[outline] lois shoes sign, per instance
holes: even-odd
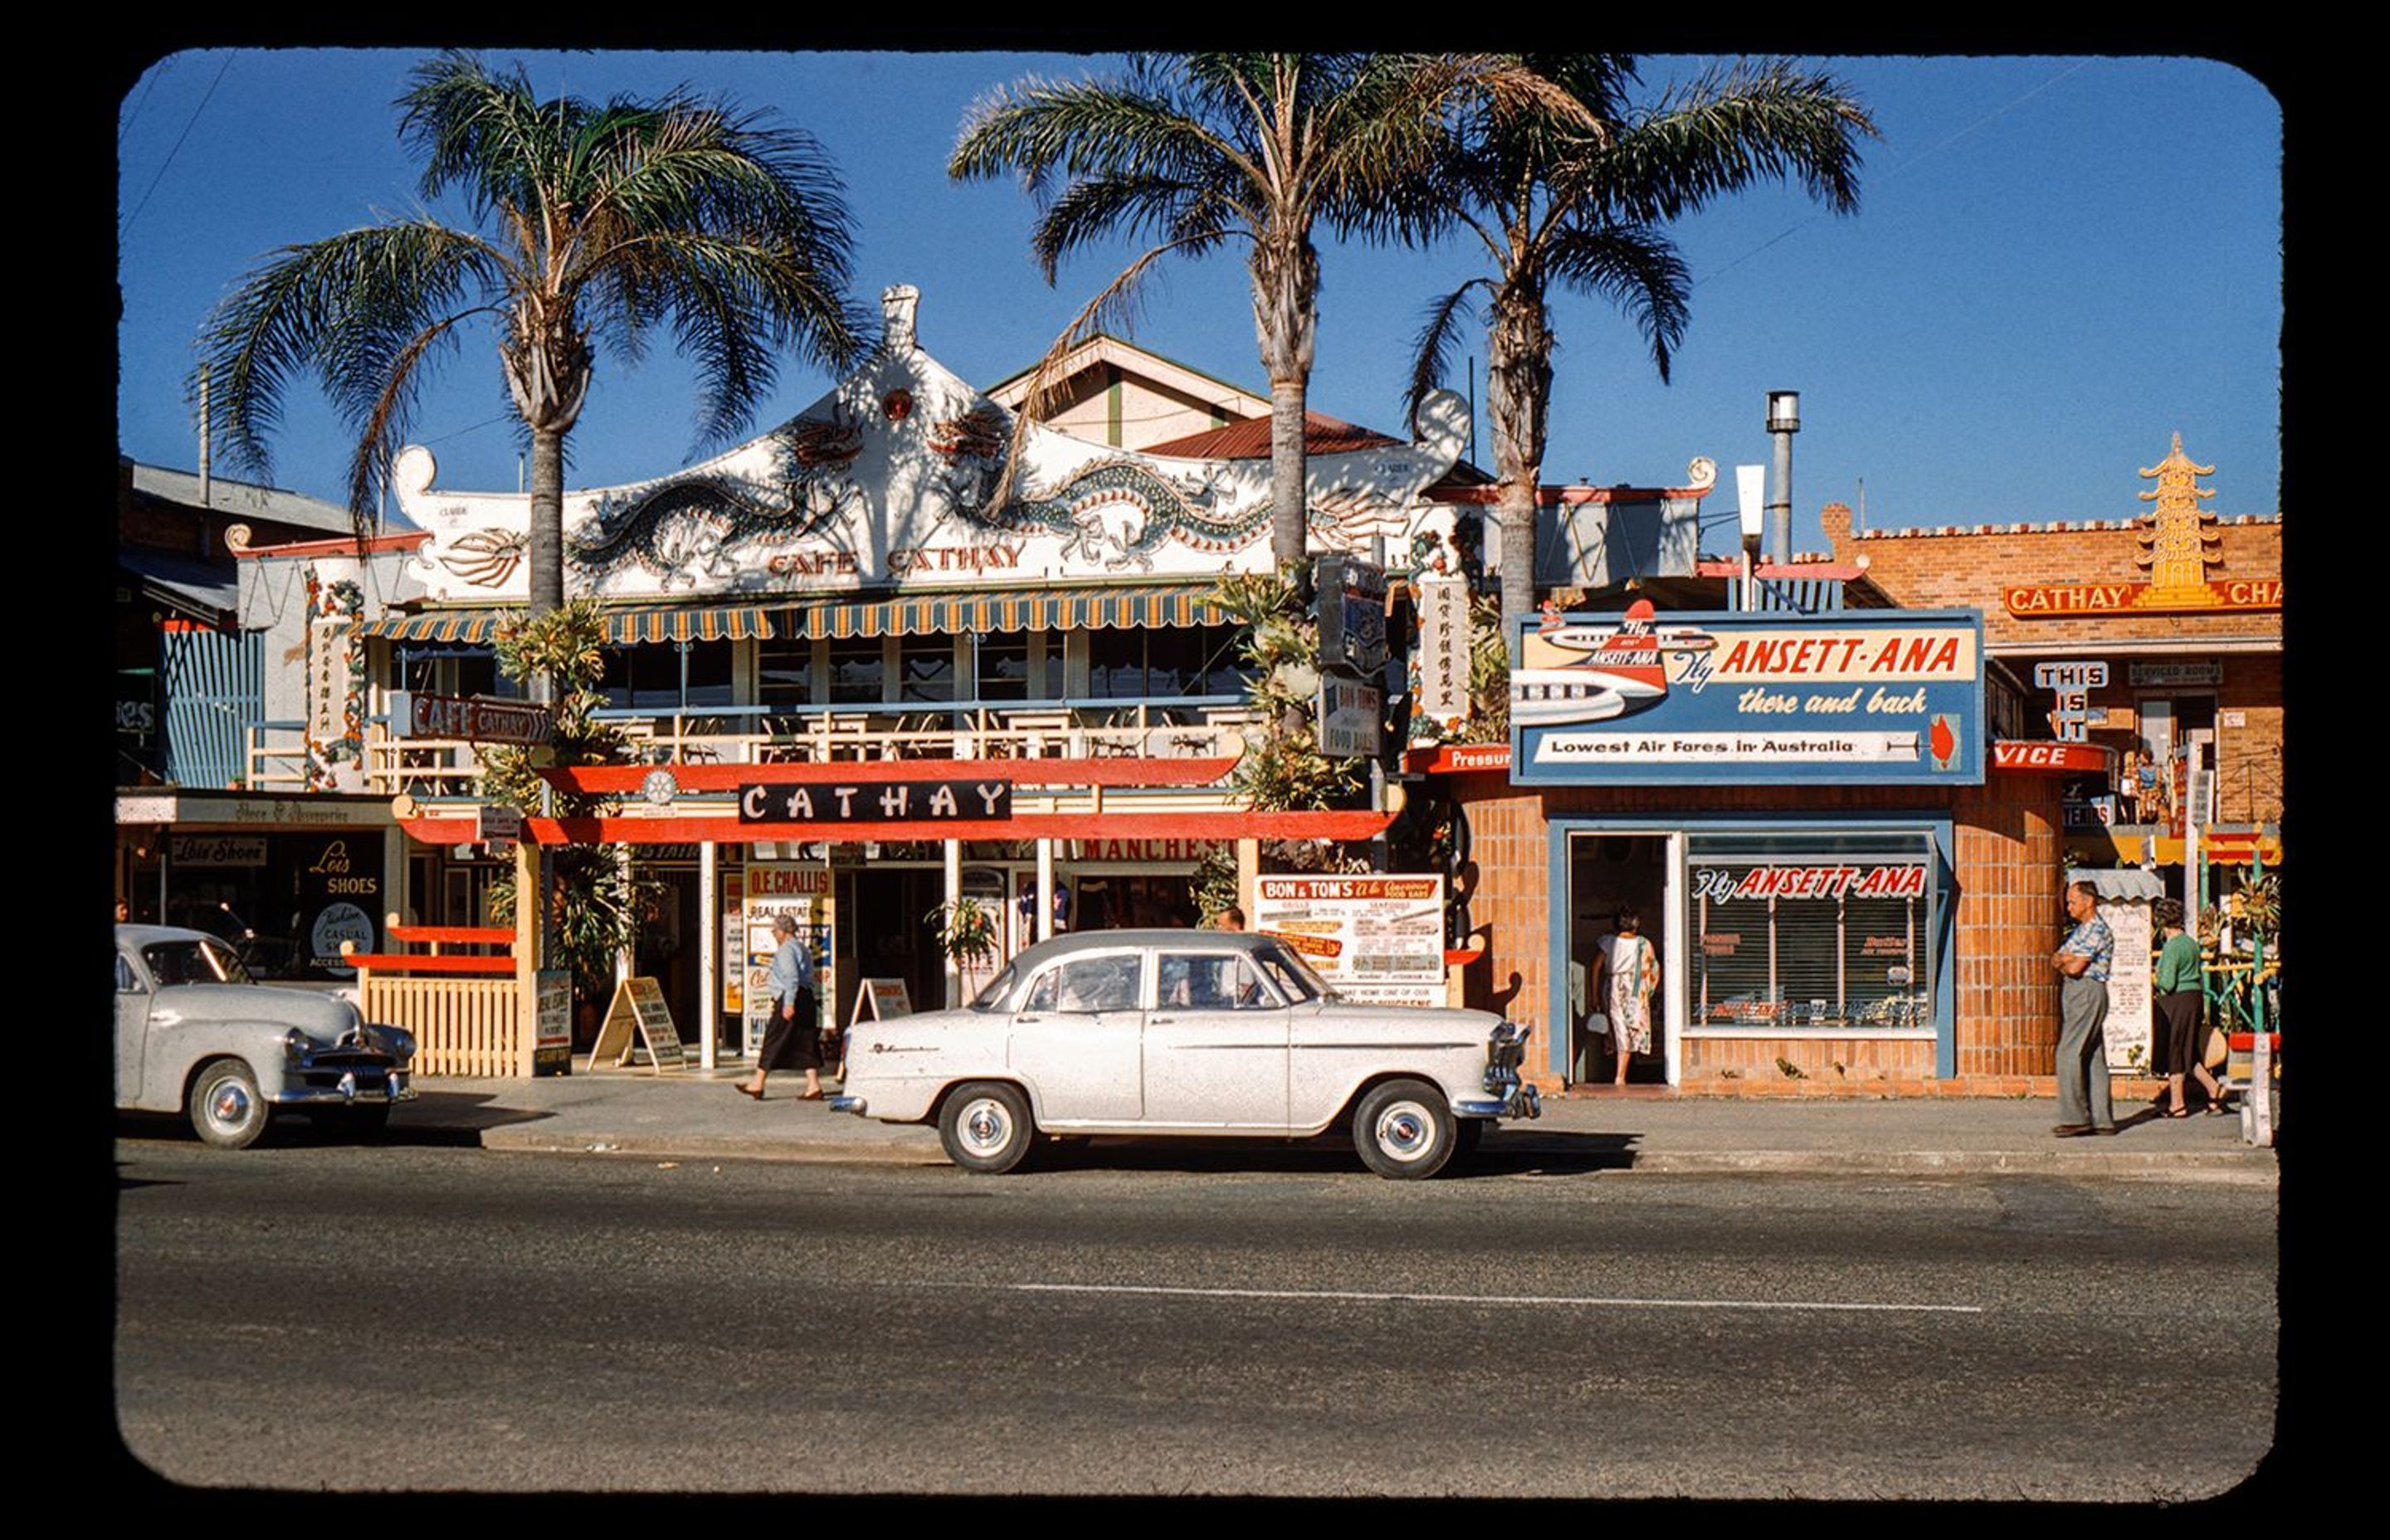
[[[1694,613],[1662,618],[1648,599],[1638,599],[1622,615],[1548,616],[1523,621],[1514,654],[1510,701],[1514,780],[1547,784],[1979,783],[1985,776],[1982,625],[1974,611],[1840,612],[1828,614]]]

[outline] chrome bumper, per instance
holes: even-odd
[[[829,1110],[866,1115],[867,1106],[865,1098],[856,1096],[838,1095],[828,1098],[825,1105]]]
[[[265,1099],[278,1106],[381,1104],[416,1099],[418,1095],[407,1071],[392,1070],[385,1075],[370,1077],[380,1084],[363,1084],[354,1071],[344,1072],[336,1083],[328,1085],[289,1084]]]
[[[1451,1108],[1456,1115],[1467,1117],[1537,1119],[1540,1115],[1540,1097],[1534,1085],[1513,1084],[1504,1088],[1498,1098],[1465,1099],[1455,1101]]]

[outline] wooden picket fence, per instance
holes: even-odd
[[[514,1078],[532,1074],[533,1033],[511,948],[516,932],[505,928],[405,926],[392,917],[385,930],[393,943],[429,947],[428,951],[361,955],[343,943],[343,958],[357,969],[359,1008],[368,1020],[406,1028],[417,1039],[416,1074]],[[500,948],[496,953],[451,953],[441,949],[456,945]]]

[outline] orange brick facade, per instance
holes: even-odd
[[[1978,608],[1984,615],[1986,649],[2014,671],[2028,689],[2031,737],[2048,733],[2039,714],[2053,703],[2049,692],[2032,689],[2032,664],[2045,659],[2098,659],[2108,662],[2110,684],[2091,694],[2089,704],[2107,718],[2089,728],[2089,740],[2121,752],[2139,744],[2140,713],[2152,699],[2214,698],[2218,822],[2224,825],[2273,824],[2281,820],[2283,725],[2281,609],[2277,607],[2193,613],[2012,615],[2003,606],[2003,590],[2019,585],[2143,583],[2148,570],[2136,564],[2146,525],[2126,520],[1854,532],[1852,510],[1836,503],[1822,511],[1836,562],[1865,560],[1867,580],[1903,608]],[[2282,570],[2281,515],[2220,518],[2205,532],[2217,538],[2206,571],[2214,581],[2253,580],[2279,584]],[[2133,664],[2163,660],[2215,665],[2217,682],[2179,685],[2135,684]]]
[[[2048,1088],[2058,1030],[2058,989],[2046,959],[2062,928],[2059,783],[2044,776],[1996,774],[1985,786],[1950,791],[1904,788],[1728,789],[1621,788],[1520,789],[1499,771],[1458,776],[1455,794],[1468,820],[1470,858],[1459,878],[1481,956],[1461,972],[1466,1005],[1502,1013],[1535,1029],[1527,1067],[1547,1091],[1561,1084],[1549,1071],[1553,1033],[1552,924],[1565,921],[1573,895],[1552,892],[1553,818],[1680,816],[1692,828],[1704,817],[1748,819],[1754,815],[1913,813],[1921,819],[1952,819],[1957,896],[1950,952],[1938,965],[1952,971],[1956,1078],[1938,1077],[1934,1041],[1794,1031],[1766,1038],[1681,1036],[1670,1022],[1683,1090],[1756,1094],[1915,1093],[1942,1087],[2018,1091]]]

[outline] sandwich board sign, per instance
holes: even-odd
[[[618,987],[590,1053],[587,1069],[594,1071],[601,1060],[610,1060],[612,1068],[628,1066],[643,1046],[651,1070],[680,1069],[686,1063],[682,1044],[656,979],[644,976],[624,980]]]

